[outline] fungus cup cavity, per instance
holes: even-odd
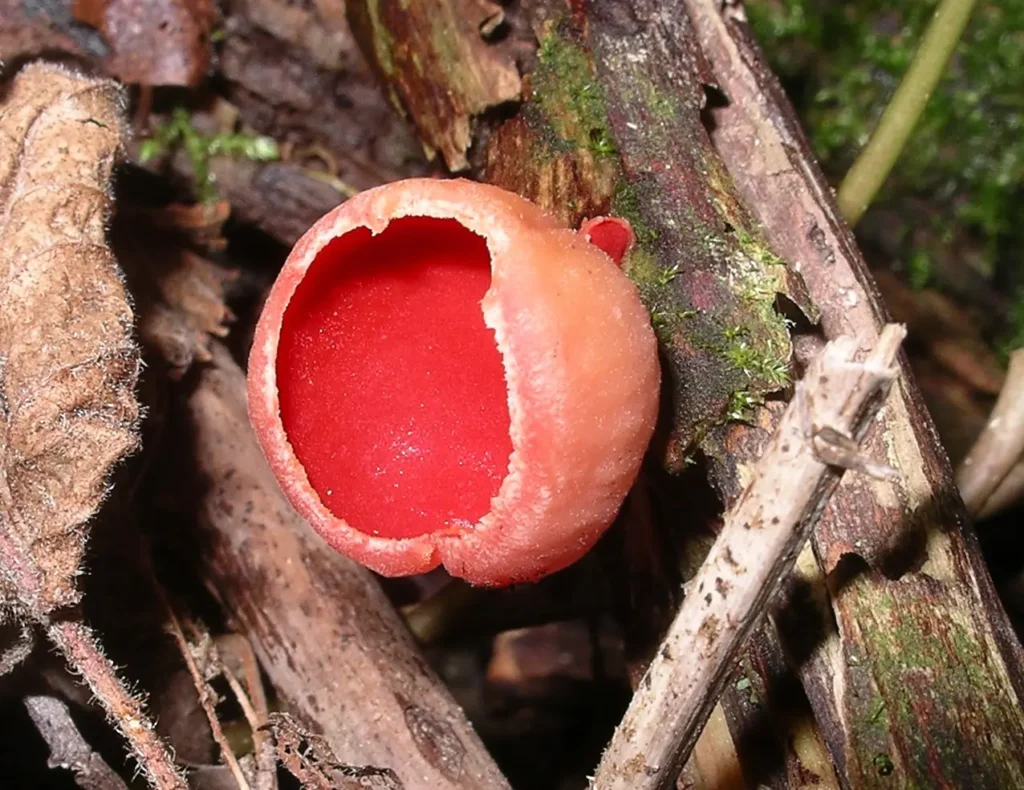
[[[614,219],[593,220],[588,233],[566,230],[528,201],[498,188],[461,180],[411,179],[363,192],[322,218],[296,244],[273,287],[258,324],[249,366],[249,413],[260,444],[289,501],[335,549],[385,576],[424,572],[440,565],[471,583],[494,586],[536,579],[570,564],[590,549],[614,518],[636,476],[655,424],[660,377],[654,335],[635,288],[616,265],[633,241],[628,224]]]

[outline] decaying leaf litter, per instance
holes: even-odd
[[[77,25],[63,25],[52,9],[8,3],[0,23],[0,58],[21,62],[56,50],[74,59],[71,64],[5,71],[1,180],[4,632],[15,683],[11,704],[83,786],[118,787],[145,779],[158,786],[276,787],[277,763],[309,787],[584,787],[670,615],[682,574],[689,577],[716,527],[716,503],[701,481],[707,468],[728,502],[744,484],[744,469],[753,461],[741,422],[723,433],[695,413],[668,441],[671,466],[681,467],[685,448],[702,435],[708,459],[669,477],[654,461],[612,534],[577,566],[533,586],[479,594],[450,586],[439,575],[383,583],[317,544],[281,497],[249,435],[244,406],[243,361],[252,324],[284,245],[353,191],[408,175],[444,173],[425,156],[437,145],[447,163],[507,184],[522,146],[552,147],[520,170],[524,184],[511,184],[542,202],[633,212],[666,222],[642,176],[661,132],[633,138],[629,113],[661,112],[656,124],[697,119],[700,97],[664,104],[657,85],[650,96],[616,96],[615,61],[622,19],[600,15],[587,28],[467,2],[466,18],[490,23],[460,29],[459,36],[507,26],[482,48],[475,40],[458,62],[471,72],[482,61],[484,97],[466,105],[420,103],[417,87],[379,92],[340,7],[320,3],[314,10],[255,0],[218,18],[206,4],[155,3],[151,25],[168,22],[176,36],[119,34],[120,3],[74,4]],[[753,747],[739,738],[752,713],[781,716],[776,681],[756,665],[779,648],[773,632],[755,636],[707,732],[718,728],[719,747],[698,743],[683,779],[697,784],[737,769],[803,787],[793,771],[828,765],[827,750],[852,743],[846,758],[877,775],[928,770],[905,762],[916,747],[859,743],[857,730],[830,730],[829,710],[844,709],[820,684],[820,658],[801,671],[822,732],[796,752],[770,738]],[[765,236],[788,256],[749,183],[727,188],[730,142],[710,139],[721,152],[709,193],[683,181],[672,188],[708,201],[728,228],[725,248],[785,268],[756,225],[767,224]],[[901,308],[909,322],[929,320],[923,371],[991,395],[1001,384],[1000,372],[933,328],[938,307],[915,298]],[[966,661],[980,632],[991,657],[1017,644],[970,597],[992,595],[983,568],[939,605],[981,617],[955,632]],[[610,126],[580,127],[564,64],[577,64],[617,102]],[[726,417],[744,417],[770,431],[759,403],[774,388],[740,376],[711,399]],[[669,332],[657,306],[695,286],[677,270],[653,271],[652,320],[671,344],[686,316],[672,314]],[[722,324],[722,338],[679,358],[715,354],[750,365],[760,347],[748,330]],[[899,733],[898,711],[885,708],[901,696],[887,685],[916,659],[875,676],[872,721]],[[501,76],[530,73],[525,112],[502,122],[472,119],[515,96]],[[1010,743],[1020,726],[1010,698],[976,714],[998,724]],[[371,19],[378,29],[378,49],[366,49],[366,18],[354,27],[371,59],[401,35],[394,18]],[[102,735],[96,702],[128,737],[134,762]],[[496,122],[485,163],[475,162],[468,130]],[[833,508],[818,549],[845,545],[835,526],[843,511]],[[187,97],[152,86],[200,84],[213,68],[221,79]],[[417,52],[436,53],[437,40],[412,39],[399,68],[411,68]],[[413,613],[429,666],[394,608]],[[46,679],[43,696],[24,697],[19,689],[26,676]],[[797,357],[802,366],[816,331],[798,328]],[[900,465],[876,439],[867,459]],[[656,258],[672,254],[661,234],[646,239]],[[888,633],[844,645],[886,649]],[[451,64],[436,60],[433,84],[452,79]],[[188,131],[145,148],[175,121]],[[47,639],[59,647],[73,675],[47,653]],[[33,768],[44,781],[59,780],[63,768]],[[680,501],[704,523],[680,524]],[[80,76],[97,69],[134,86]],[[841,619],[858,617],[857,605],[838,604]],[[705,164],[667,161],[708,177]],[[621,4],[645,20],[648,3]],[[1015,668],[992,657],[994,675]],[[813,576],[801,556],[797,579]]]

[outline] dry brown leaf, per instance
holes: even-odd
[[[0,115],[0,459],[0,552],[3,575],[25,610],[37,619],[79,600],[75,580],[85,543],[85,525],[105,495],[109,469],[136,446],[139,409],[134,392],[139,370],[139,352],[132,338],[132,314],[116,261],[105,243],[105,226],[111,206],[110,175],[123,140],[122,93],[113,82],[83,78],[53,65],[26,66],[14,79]]]
[[[107,0],[81,4],[89,9],[85,16],[101,23],[98,27],[113,50],[106,67],[125,82],[151,85],[196,85],[205,77],[211,58],[210,36],[215,17],[213,5],[209,0]]]
[[[145,352],[154,354],[168,364],[169,375],[178,379],[195,361],[210,361],[210,342],[212,337],[225,337],[235,317],[225,303],[224,290],[226,285],[237,278],[239,272],[221,266],[187,248],[189,240],[182,234],[166,230],[143,216],[137,214],[115,220],[113,235],[114,246],[136,300],[139,337]]]
[[[66,53],[82,59],[127,83],[162,85],[195,86],[207,75],[212,56],[211,32],[217,18],[211,0],[75,0],[71,2],[25,2],[21,0],[0,0],[0,59],[12,59],[57,52]]]
[[[122,148],[124,95],[114,82],[83,77],[49,64],[30,64],[15,77],[0,108],[0,587],[7,599],[0,602],[23,619],[40,624],[128,740],[144,773],[154,787],[181,790],[187,787],[168,750],[157,738],[139,697],[129,692],[90,628],[67,613],[80,597],[76,581],[86,541],[86,525],[106,493],[110,468],[138,445],[139,406],[134,393],[141,360],[132,336],[132,314],[117,264],[105,241],[105,229],[111,207],[110,176]]]

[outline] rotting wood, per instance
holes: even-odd
[[[601,790],[658,790],[671,786],[680,772],[729,675],[733,661],[792,568],[842,472],[823,458],[818,441],[833,434],[860,439],[869,427],[887,395],[896,373],[893,363],[906,330],[892,324],[883,331],[876,348],[859,360],[857,342],[850,336],[832,341],[810,365],[780,420],[773,439],[753,471],[752,479],[737,503],[725,516],[725,523],[636,693],[598,768],[592,786]]]
[[[393,769],[406,790],[502,790],[509,787],[455,701],[419,655],[409,633],[370,573],[329,549],[289,507],[257,447],[246,415],[244,374],[222,345],[214,344],[212,363],[203,369],[187,405],[199,471],[210,487],[201,504],[200,519],[209,541],[205,579],[234,618],[237,629],[249,639],[278,694],[289,710],[324,737],[340,761],[351,764]]]
[[[470,165],[466,154],[473,140],[472,121],[484,112],[520,98],[521,80],[510,52],[486,43],[485,36],[502,22],[503,7],[489,0],[419,0],[415,4],[396,0],[373,0],[346,3],[349,20],[367,58],[383,78],[391,102],[400,113],[408,112],[423,141],[428,157],[439,151],[451,171],[465,170]]]
[[[963,513],[946,459],[913,384],[905,375],[866,452],[905,473],[900,481],[868,481],[850,476],[835,497],[813,540],[825,572],[805,577],[836,583],[832,598],[816,586],[812,595],[830,603],[830,620],[812,630],[824,641],[798,646],[800,674],[839,774],[850,784],[868,786],[892,781],[891,774],[928,785],[949,781],[981,785],[1014,778],[1024,752],[1019,711],[1021,650],[1007,623]],[[628,161],[621,141],[657,136],[666,126],[649,102],[645,112],[615,97],[614,74],[602,62],[619,37],[635,36],[656,24],[674,29],[672,55],[686,54],[692,69],[673,74],[660,51],[656,64],[681,82],[691,116],[702,111],[712,130],[711,140],[726,167],[710,168],[698,161],[697,181],[732,184],[764,228],[764,251],[774,251],[799,269],[821,314],[825,339],[851,333],[868,346],[875,340],[885,312],[848,230],[837,217],[832,198],[781,91],[743,25],[740,6],[700,0],[651,7],[651,3],[598,0],[584,5],[551,1],[527,4],[540,41],[539,63],[526,78],[527,104],[482,146],[485,176],[530,195],[571,222],[604,209],[638,218],[615,203],[614,176],[602,162]],[[569,30],[577,59],[577,90],[554,97],[551,121],[543,115],[535,80],[543,79],[546,33]],[[1007,731],[1004,753],[974,754],[972,763],[959,760],[968,731]],[[594,88],[601,92],[609,125],[582,124],[571,134],[555,134],[570,118],[594,109],[587,97]],[[800,338],[794,357],[804,365],[822,343],[812,334]],[[862,555],[872,570],[846,584],[842,572],[855,566],[841,558]],[[663,157],[638,160],[645,175],[682,163]],[[690,93],[684,78],[695,75],[699,92],[717,99],[708,107]],[[673,117],[668,128],[681,140],[693,126]],[[917,680],[935,674],[937,694],[928,695]],[[635,90],[644,87],[635,70],[623,69]],[[966,697],[973,675],[980,683],[978,696]],[[726,458],[722,476],[730,463],[747,464],[750,457]],[[676,287],[694,287],[684,271]],[[690,381],[708,382],[692,366]],[[688,218],[685,200],[674,220]],[[639,44],[625,54],[643,59]],[[958,721],[956,710],[970,711]]]
[[[956,491],[948,461],[903,360],[902,377],[881,417],[882,428],[864,449],[872,457],[883,458],[903,473],[898,480],[881,483],[848,476],[832,499],[812,541],[821,569],[812,566],[804,577],[811,597],[825,602],[827,612],[816,641],[805,642],[811,618],[801,617],[804,644],[785,643],[799,661],[801,677],[839,773],[847,787],[884,787],[895,780],[911,786],[1015,787],[1024,781],[1024,724],[1020,710],[1024,654],[1005,617]],[[713,110],[714,140],[741,194],[759,217],[775,250],[798,266],[819,310],[824,337],[855,334],[864,345],[873,343],[886,314],[878,293],[777,80],[767,67],[737,7],[706,0],[684,0],[728,104]],[[796,346],[798,359],[805,361],[820,345],[812,338]],[[985,751],[975,747],[980,733],[1000,733]]]

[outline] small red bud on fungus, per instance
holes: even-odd
[[[411,179],[361,193],[323,217],[296,244],[273,287],[256,330],[248,377],[249,415],[262,448],[290,502],[335,549],[383,575],[423,573],[443,563],[450,573],[479,585],[501,585],[540,578],[570,564],[587,552],[612,522],[636,476],[655,423],[660,380],[655,337],[635,287],[602,249],[623,256],[633,236],[627,223],[616,219],[595,242],[562,226],[531,203],[499,188],[462,180]]]
[[[616,264],[621,265],[625,257],[631,249],[635,241],[635,236],[629,223],[624,219],[612,217],[596,217],[584,221],[578,232],[591,243],[604,251]]]

